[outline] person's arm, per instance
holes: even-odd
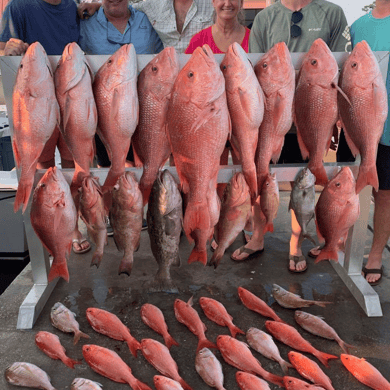
[[[329,45],[331,52],[343,52],[346,50],[346,46],[349,40],[349,30],[346,18],[344,12],[341,7],[337,7],[337,9],[332,13],[331,17],[333,21],[332,28],[331,37]]]
[[[253,25],[251,29],[249,40],[249,53],[264,53],[265,51],[263,40],[262,23],[260,20],[260,14],[261,13],[257,14],[254,20]]]
[[[78,5],[77,9],[78,15],[80,19],[87,19],[98,11],[102,4],[101,2],[88,3],[84,2]]]
[[[0,42],[0,56],[19,56],[24,54],[29,46],[28,44],[19,39],[13,38],[6,42]]]

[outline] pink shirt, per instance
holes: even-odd
[[[188,47],[185,51],[185,54],[192,54],[197,47],[201,47],[205,44],[208,44],[214,54],[225,54],[217,46],[214,41],[212,34],[212,26],[207,28],[194,35],[191,40]],[[244,38],[241,44],[242,48],[243,48],[247,54],[249,50],[249,40],[250,30],[245,27],[246,31]]]

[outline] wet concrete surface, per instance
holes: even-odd
[[[153,278],[157,267],[149,246],[148,231],[142,231],[140,250],[135,254],[135,261],[131,277],[117,275],[121,255],[116,249],[113,239],[109,238],[102,263],[99,269],[89,267],[93,251],[83,255],[72,254],[69,264],[70,284],[60,280],[32,330],[28,331],[16,330],[17,316],[19,307],[32,285],[30,265],[22,272],[0,298],[0,370],[4,371],[6,367],[16,361],[26,361],[37,365],[48,373],[56,389],[69,389],[73,378],[84,377],[102,383],[106,390],[119,390],[129,388],[126,384],[115,383],[97,374],[84,362],[72,371],[61,362],[52,360],[37,348],[34,342],[36,332],[43,330],[57,334],[70,357],[76,359],[82,359],[82,344],[95,344],[115,350],[131,368],[135,376],[153,388],[153,376],[159,373],[145,360],[140,350],[136,359],[132,356],[126,344],[96,333],[88,324],[85,314],[87,307],[99,307],[115,314],[129,327],[135,339],[153,338],[163,343],[163,338],[145,325],[140,318],[140,307],[145,303],[151,303],[159,307],[164,314],[170,333],[181,345],[172,347],[171,354],[178,364],[180,376],[195,390],[209,389],[195,370],[195,353],[198,340],[185,326],[176,320],[173,309],[174,300],[178,298],[187,301],[193,295],[194,307],[207,327],[206,337],[215,343],[218,334],[229,334],[228,329],[211,322],[204,314],[198,302],[201,296],[211,297],[223,303],[239,328],[246,332],[252,326],[265,331],[266,318],[245,308],[237,296],[237,287],[241,286],[251,291],[270,305],[282,319],[297,328],[299,332],[319,350],[339,356],[342,351],[337,343],[314,336],[300,328],[294,321],[294,310],[286,309],[278,305],[271,295],[272,283],[277,284],[308,299],[331,301],[335,303],[324,308],[313,306],[302,310],[321,316],[334,328],[345,342],[357,346],[351,353],[366,358],[390,381],[390,272],[389,253],[385,250],[384,259],[385,273],[381,285],[374,288],[379,294],[384,315],[380,318],[368,318],[329,263],[324,261],[316,265],[310,259],[308,272],[299,275],[288,273],[287,266],[290,232],[290,217],[288,213],[289,192],[283,192],[274,233],[266,235],[264,253],[251,260],[240,263],[230,261],[230,254],[244,242],[241,234],[227,251],[217,270],[197,264],[188,265],[187,260],[192,247],[184,236],[181,240],[180,251],[182,266],[171,270],[180,294],[148,293],[144,285]],[[61,302],[76,314],[81,330],[90,335],[90,340],[83,339],[74,347],[72,335],[65,334],[51,326],[49,315],[51,307],[57,302]],[[367,388],[346,371],[340,360],[332,360],[329,368],[325,368],[315,357],[307,355],[319,364],[332,381],[335,389],[354,390]],[[222,364],[225,377],[225,389],[230,390],[240,389],[235,380],[236,369],[225,363],[219,351],[214,350],[215,354]],[[284,375],[279,364],[269,360],[252,350],[265,369],[277,375]],[[282,356],[286,360],[290,348],[276,341]],[[15,387],[7,383],[1,374],[0,379],[0,389],[11,389]],[[372,233],[367,230],[366,255],[371,245]],[[303,247],[305,255],[313,245],[305,240]],[[289,376],[300,376],[294,369],[289,369]],[[238,339],[245,342],[245,336],[239,335]],[[277,389],[275,385],[270,384],[271,389]],[[311,221],[311,230],[316,230]]]

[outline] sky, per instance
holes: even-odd
[[[361,9],[365,6],[370,4],[374,1],[372,0],[329,0],[332,2],[342,7],[346,16],[349,27],[355,20],[364,15],[366,13]]]

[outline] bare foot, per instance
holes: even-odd
[[[246,245],[237,249],[232,253],[231,258],[236,261],[239,261],[247,259],[248,257],[256,252],[262,252],[264,249],[264,241],[260,242],[255,242],[255,240],[251,239]]]

